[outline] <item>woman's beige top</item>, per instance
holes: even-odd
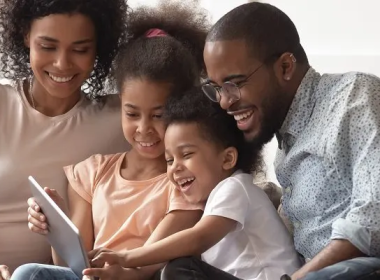
[[[27,225],[27,199],[32,195],[26,178],[31,174],[44,187],[54,188],[66,199],[67,180],[62,167],[77,163],[94,154],[107,154],[120,152],[128,150],[128,145],[122,133],[120,107],[120,102],[118,96],[109,96],[105,103],[94,103],[83,97],[70,111],[63,115],[52,117],[48,117],[33,109],[27,100],[22,90],[20,82],[15,87],[0,85],[0,264],[8,265],[12,271],[21,264],[34,262],[41,263],[48,263],[52,257],[50,247],[43,236],[30,232]]]

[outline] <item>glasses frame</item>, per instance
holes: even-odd
[[[278,54],[270,56],[262,63],[250,73],[249,73],[243,81],[239,82],[239,84],[229,81],[224,82],[221,86],[216,86],[218,87],[213,86],[209,81],[205,82],[201,87],[204,94],[212,101],[217,103],[221,103],[220,102],[222,98],[222,94],[230,100],[231,100],[232,97],[234,102],[241,100],[241,93],[240,89],[246,85],[247,85],[251,77],[261,69],[264,65],[268,64],[269,61],[273,59],[278,59],[283,53],[279,54]],[[223,89],[224,84],[225,85],[232,86],[237,94],[232,94],[227,92],[227,90]],[[211,98],[210,96],[205,89],[205,87],[213,88],[215,92],[215,98]],[[292,53],[289,56],[294,57]]]

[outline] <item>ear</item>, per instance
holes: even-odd
[[[27,48],[30,48],[30,33],[26,33],[28,34],[24,35],[24,43]]]
[[[223,163],[222,167],[225,171],[233,169],[236,166],[238,158],[238,153],[236,148],[232,147],[229,147],[223,151]]]
[[[276,74],[277,78],[280,83],[281,84],[285,84],[290,81],[293,77],[297,67],[297,62],[296,57],[291,53],[287,52],[283,54],[282,54],[275,64],[276,70]]]

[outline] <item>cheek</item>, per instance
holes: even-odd
[[[122,127],[124,135],[128,142],[132,140],[136,130],[136,126],[129,120],[127,120],[123,115],[122,120]]]
[[[86,72],[90,72],[93,70],[95,61],[95,55],[93,54],[86,54],[80,56],[82,57],[76,58],[76,62],[75,64],[81,69]]]
[[[44,65],[48,64],[48,62],[50,59],[49,55],[48,54],[44,55],[42,54],[34,48],[31,48],[30,51],[30,64],[32,69],[38,69],[36,68],[41,67]]]
[[[163,121],[160,121],[155,125],[155,129],[159,135],[161,139],[164,139],[165,134],[166,130],[166,129],[165,125]]]

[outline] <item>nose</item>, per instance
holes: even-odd
[[[137,131],[138,132],[141,134],[149,134],[147,133],[151,132],[151,123],[148,119],[142,118],[138,124]]]
[[[61,71],[64,71],[70,69],[72,66],[72,64],[70,60],[70,56],[64,51],[61,51],[57,56],[55,61],[54,66]]]
[[[180,161],[176,160],[175,159],[170,167],[173,174],[174,172],[174,174],[179,172],[182,171],[183,171],[183,167]]]
[[[235,100],[231,97],[225,94],[221,94],[221,98],[219,102],[220,105],[222,109],[226,110],[230,108],[230,106],[236,102],[236,100]]]

